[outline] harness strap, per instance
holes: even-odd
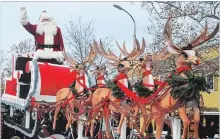
[[[154,94],[146,98],[140,98],[135,94],[138,94],[134,92],[129,89],[121,83],[119,82],[117,82],[118,88],[119,86],[121,90],[129,97],[135,100],[136,101],[140,102],[140,103],[144,104],[148,103],[148,101],[156,97],[159,93],[166,85],[167,84],[165,81],[164,84],[161,85],[156,91],[155,93],[154,91]]]
[[[155,87],[155,85],[150,84],[142,83],[143,86],[148,87]]]
[[[108,94],[105,98],[104,109],[103,113],[104,111],[103,115],[104,114],[108,116],[110,115],[109,108],[108,108],[110,100],[109,102],[109,97],[111,92],[110,90]]]
[[[97,80],[104,80],[104,75],[99,75],[97,78]]]
[[[157,80],[154,80],[154,83],[157,85],[163,85],[165,82]],[[167,84],[166,83],[166,85],[167,85]]]
[[[106,84],[98,83],[100,84],[97,84],[99,88],[104,87],[106,87]]]
[[[67,99],[66,100],[63,104],[62,106],[65,107],[67,103],[68,103],[72,100],[75,99],[75,95],[74,94],[71,98]],[[70,89],[69,92],[70,94]]]
[[[117,76],[116,77],[113,81],[118,81],[123,79],[127,79],[127,75],[123,73],[121,73]]]
[[[147,75],[152,74],[150,70],[146,70],[143,74],[143,79],[145,76],[149,76]]]

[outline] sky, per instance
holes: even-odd
[[[128,49],[132,47],[133,41],[133,23],[130,17],[124,12],[117,9],[113,7],[113,3],[119,5],[129,12],[134,18],[136,23],[137,29],[136,31],[138,40],[141,42],[142,37],[144,37],[146,41],[150,43],[152,41],[150,36],[144,31],[145,27],[148,23],[148,13],[142,9],[139,2],[134,2],[134,5],[130,2],[1,2],[1,38],[2,42],[1,49],[5,50],[9,50],[12,44],[16,44],[25,39],[29,38],[33,38],[22,26],[19,19],[20,13],[20,7],[26,7],[29,20],[32,24],[36,24],[42,11],[46,10],[48,12],[53,15],[58,25],[61,29],[63,35],[67,34],[65,25],[72,19],[78,21],[78,17],[81,16],[83,22],[88,22],[93,20],[93,24],[95,29],[95,35],[97,40],[110,36],[115,40],[117,40],[121,46],[124,40]],[[65,44],[65,38],[64,40],[64,46]]]

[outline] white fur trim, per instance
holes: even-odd
[[[61,51],[53,51],[53,49],[48,48],[44,48],[44,50],[40,50],[40,49],[35,52],[34,55],[34,59],[40,59],[38,58],[47,59],[52,59],[53,58],[60,62],[63,62],[64,61],[64,57]]]
[[[20,19],[21,24],[23,25],[27,25],[29,21],[27,17],[26,19]]]
[[[5,101],[14,103],[19,104],[22,106],[25,106],[26,104],[26,100],[24,99],[19,98],[16,96],[11,95],[7,94],[4,93],[2,96],[1,100],[4,100]]]
[[[52,16],[46,12],[43,12],[40,17],[40,21],[42,21],[44,19],[52,19]]]
[[[48,30],[48,33],[45,29],[44,34],[45,32],[44,37],[44,44],[51,45],[55,44],[54,43],[54,35],[50,32]]]

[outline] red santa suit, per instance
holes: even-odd
[[[35,39],[36,51],[35,53],[34,51],[34,58],[39,59],[55,59],[59,62],[63,62],[64,61],[64,57],[62,53],[62,51],[64,48],[63,40],[62,38],[62,34],[60,28],[56,26],[56,25],[53,18],[48,15],[47,12],[43,11],[40,17],[40,21],[39,24],[35,25],[30,23],[27,17],[27,13],[25,8],[21,8],[21,17],[20,21],[23,26],[29,33],[33,35]],[[47,22],[43,22],[46,18]]]

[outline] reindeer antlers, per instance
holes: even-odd
[[[68,63],[70,63],[72,65],[77,65],[78,63],[74,60],[70,59],[67,55],[65,49],[63,49],[63,53],[64,57]]]
[[[82,64],[84,65],[85,64],[89,62],[93,61],[96,55],[96,54],[93,47],[92,46],[91,44],[90,46],[90,53],[89,54],[85,59]],[[72,65],[76,65],[79,63],[74,60],[70,59],[67,55],[65,50],[63,50],[63,54],[65,59],[66,59],[66,61]]]
[[[210,35],[206,36],[208,32],[208,28],[207,21],[206,22],[205,29],[204,30],[195,40],[191,42],[193,48],[194,47],[198,46],[204,43],[212,38],[218,33],[219,29],[219,22],[217,25],[214,30]]]
[[[123,44],[123,50],[119,45],[117,41],[116,42],[117,46],[121,52],[127,59],[128,60],[133,60],[135,59],[143,53],[146,47],[146,44],[144,38],[142,40],[142,46],[140,49],[140,44],[136,38],[134,38],[134,42],[133,49],[131,53],[128,53],[126,49],[125,42]]]
[[[101,41],[100,39],[100,46],[99,44],[100,48],[99,50],[98,44],[94,39],[93,44],[94,48],[97,53],[106,58],[113,61],[117,62],[121,61],[116,57],[118,56],[116,56],[109,50],[108,49],[109,53],[108,53],[105,51]]]
[[[89,62],[93,61],[96,55],[96,54],[92,45],[90,43],[90,53],[89,54],[83,62],[83,64],[87,64],[85,63]]]
[[[123,49],[121,48],[117,42],[116,40],[116,43],[121,52],[125,57],[128,60],[133,60],[135,59],[143,53],[146,46],[144,39],[142,41],[142,48],[140,48],[140,45],[137,39],[135,38],[134,42],[134,46],[132,51],[130,52],[132,53],[128,53],[125,46],[125,42],[123,45]],[[105,51],[101,41],[100,39],[100,44],[99,46],[101,47],[98,47],[98,43],[94,40],[93,42],[94,48],[97,52],[97,53],[106,58],[115,62],[121,62],[119,61],[123,59],[122,58],[121,54],[119,58],[109,49],[108,48],[108,52]]]
[[[171,30],[170,21],[171,17],[170,19],[169,17],[165,25],[164,30],[164,34],[166,39],[165,44],[165,45],[170,53],[175,54],[177,54],[181,52],[182,50],[172,42],[172,34]]]
[[[164,30],[164,34],[166,39],[165,45],[168,47],[168,51],[173,54],[176,54],[181,52],[182,50],[172,42],[172,36],[170,22],[169,24],[170,19],[171,18],[169,18],[166,23],[165,26]],[[219,22],[213,32],[209,35],[207,37],[208,29],[207,21],[206,20],[205,28],[203,32],[193,41],[191,43],[193,48],[195,48],[195,47],[204,43],[212,38],[216,35],[219,30]]]

